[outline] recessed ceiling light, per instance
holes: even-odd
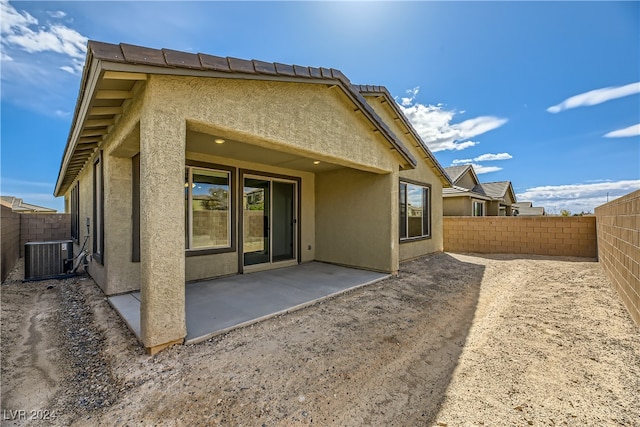
[[[217,144],[222,144],[226,142],[225,140],[220,138],[217,138],[213,141]]]
[[[320,164],[320,161],[317,161],[317,160],[312,163],[316,165]]]

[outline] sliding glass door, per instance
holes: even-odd
[[[243,183],[243,261],[245,266],[272,263],[296,259],[296,214],[297,210],[296,189],[296,182],[255,176],[244,176]]]

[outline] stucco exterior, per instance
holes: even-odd
[[[406,121],[397,121],[399,111],[388,95],[364,96],[338,72],[311,71],[305,78],[244,75],[245,69],[230,74],[165,71],[132,63],[123,65],[118,54],[112,71],[99,71],[111,59],[99,49],[110,51],[118,46],[100,44],[89,53],[105,55],[102,63],[92,61],[87,65],[73,129],[65,153],[56,189],[69,201],[74,184],[80,182],[79,215],[81,225],[79,245],[86,235],[85,218],[95,223],[94,161],[99,158],[103,169],[104,252],[91,258],[87,269],[107,295],[141,290],[141,339],[150,352],[181,341],[186,335],[185,310],[185,286],[187,282],[316,260],[359,268],[396,273],[401,261],[443,249],[442,188],[449,183],[440,166]],[[285,182],[295,192],[291,242],[293,258],[283,261],[273,260],[250,266],[243,257],[243,218],[250,216],[243,191],[244,176],[264,178],[265,182]],[[187,223],[185,170],[190,167],[227,171],[228,183],[230,246],[217,249],[189,249],[186,242]],[[399,239],[399,182],[415,183],[429,190],[429,235],[410,239]],[[82,114],[115,114],[112,119],[82,120]],[[93,248],[97,230],[90,226],[89,248]],[[124,99],[119,107],[109,100],[118,96]],[[96,147],[89,156],[82,157],[86,147]]]

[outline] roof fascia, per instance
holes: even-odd
[[[72,155],[76,148],[83,122],[87,114],[88,108],[97,85],[100,79],[101,69],[101,61],[94,59],[89,49],[86,60],[91,66],[86,68],[86,72],[83,76],[80,87],[80,91],[77,102],[71,129],[69,134],[61,162],[60,169],[54,192],[54,196],[59,197],[62,184],[67,171],[68,165]]]

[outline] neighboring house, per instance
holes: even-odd
[[[536,207],[532,206],[532,202],[519,202],[512,205],[513,215],[516,216],[545,216],[546,214],[544,207]]]
[[[463,165],[444,168],[453,184],[452,188],[443,188],[443,215],[448,216],[513,216],[512,204],[516,202],[516,197],[511,184],[509,181],[481,183],[472,165]]]
[[[185,282],[293,265],[314,260],[396,274],[401,261],[443,249],[442,214],[442,187],[451,187],[451,181],[383,86],[354,86],[338,69],[305,67],[90,41],[76,108],[54,195],[64,197],[75,224],[84,224],[71,230],[79,243],[84,240],[86,218],[90,224],[90,245],[92,256],[87,270],[107,295],[141,289],[141,338],[146,348],[157,349],[185,338]]]
[[[481,183],[480,186],[484,192],[486,194],[492,198],[492,201],[488,204],[487,215],[492,216],[513,216],[512,205],[517,201],[516,196],[510,181],[501,181],[499,182]]]
[[[10,196],[0,196],[0,204],[13,210],[13,212],[22,213],[57,213],[57,210],[36,205],[27,203],[23,201],[23,199]]]

